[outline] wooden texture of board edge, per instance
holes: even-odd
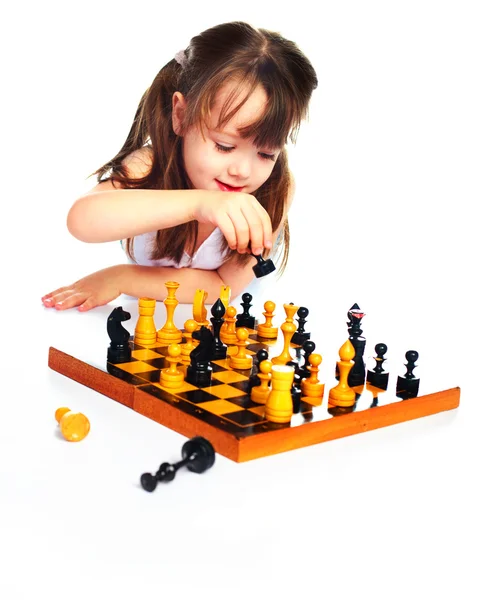
[[[321,421],[311,422],[300,427],[298,437],[292,428],[279,430],[242,439],[240,442],[238,462],[244,462],[249,460],[284,452],[340,438],[397,424],[457,408],[460,402],[460,387],[454,387],[447,390],[436,392],[419,397],[362,411],[358,411]]]
[[[72,379],[106,396],[111,398],[128,407],[133,409],[134,397],[134,388],[130,384],[86,363],[53,347],[49,347],[48,366],[55,371]]]
[[[119,402],[141,414],[185,436],[201,435],[208,438],[218,453],[236,462],[243,462],[308,446],[368,431],[435,414],[459,407],[460,388],[458,387],[391,404],[351,413],[321,421],[306,423],[299,428],[294,427],[275,430],[243,438],[237,438],[232,434],[219,430],[195,417],[185,413],[100,369],[87,364],[55,348],[50,347],[48,362],[50,368]]]

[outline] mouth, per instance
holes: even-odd
[[[237,187],[231,186],[220,181],[216,179],[217,180],[215,180],[218,186],[221,191],[234,192],[239,192],[243,190],[245,186],[239,187]]]

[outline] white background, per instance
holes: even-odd
[[[309,598],[476,598],[477,587],[472,576],[476,542],[475,449],[475,230],[477,116],[475,19],[472,2],[317,2],[312,14],[308,3],[210,2],[98,2],[94,3],[24,2],[4,10],[0,47],[2,58],[1,128],[3,273],[1,304],[4,342],[0,348],[3,381],[0,449],[1,598],[120,598],[146,594],[156,597],[236,598],[269,596]],[[330,365],[346,335],[346,312],[355,301],[367,312],[363,326],[370,345],[385,340],[399,363],[405,349],[418,349],[422,368],[437,387],[461,385],[463,397],[459,411],[241,465],[219,457],[215,468],[200,480],[188,472],[149,496],[132,483],[143,470],[154,470],[162,461],[178,459],[183,438],[48,370],[47,346],[60,341],[75,347],[75,338],[101,342],[107,307],[89,314],[60,314],[42,309],[40,296],[95,270],[124,260],[117,244],[85,245],[69,237],[65,224],[67,210],[78,195],[95,184],[86,177],[115,154],[128,133],[139,99],[160,68],[202,30],[229,19],[277,30],[298,43],[317,69],[319,84],[290,160],[297,182],[297,194],[290,218],[293,240],[289,271],[272,287],[256,288],[254,309],[258,313],[263,298],[309,306],[311,330]],[[88,414],[95,429],[81,445],[61,443],[51,422],[55,408],[65,404]]]

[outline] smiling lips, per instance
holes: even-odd
[[[240,187],[236,187],[228,185],[218,180],[215,180],[222,191],[235,192],[239,192],[243,190],[245,186]]]

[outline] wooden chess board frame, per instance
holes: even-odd
[[[328,408],[328,390],[338,382],[326,383],[324,399],[315,405],[302,400],[300,413],[294,414],[290,424],[276,424],[265,421],[264,406],[252,402],[246,391],[250,372],[234,370],[228,364],[228,359],[213,361],[213,382],[217,397],[208,395],[214,392],[214,387],[200,389],[187,383],[177,390],[166,389],[159,385],[160,370],[168,366],[166,361],[167,347],[158,344],[147,348],[135,343],[131,337],[132,362],[124,365],[108,363],[105,356],[104,368],[99,368],[50,346],[48,364],[51,369],[80,383],[187,437],[201,435],[210,441],[218,453],[236,462],[243,462],[423,417],[457,408],[460,401],[460,388],[456,387],[403,400],[395,396],[392,391],[384,392],[368,384],[354,388],[357,393],[356,405],[348,409]],[[247,351],[253,355],[261,348],[271,350],[275,342],[258,338],[255,330],[250,329]],[[394,384],[390,378],[389,390]]]

